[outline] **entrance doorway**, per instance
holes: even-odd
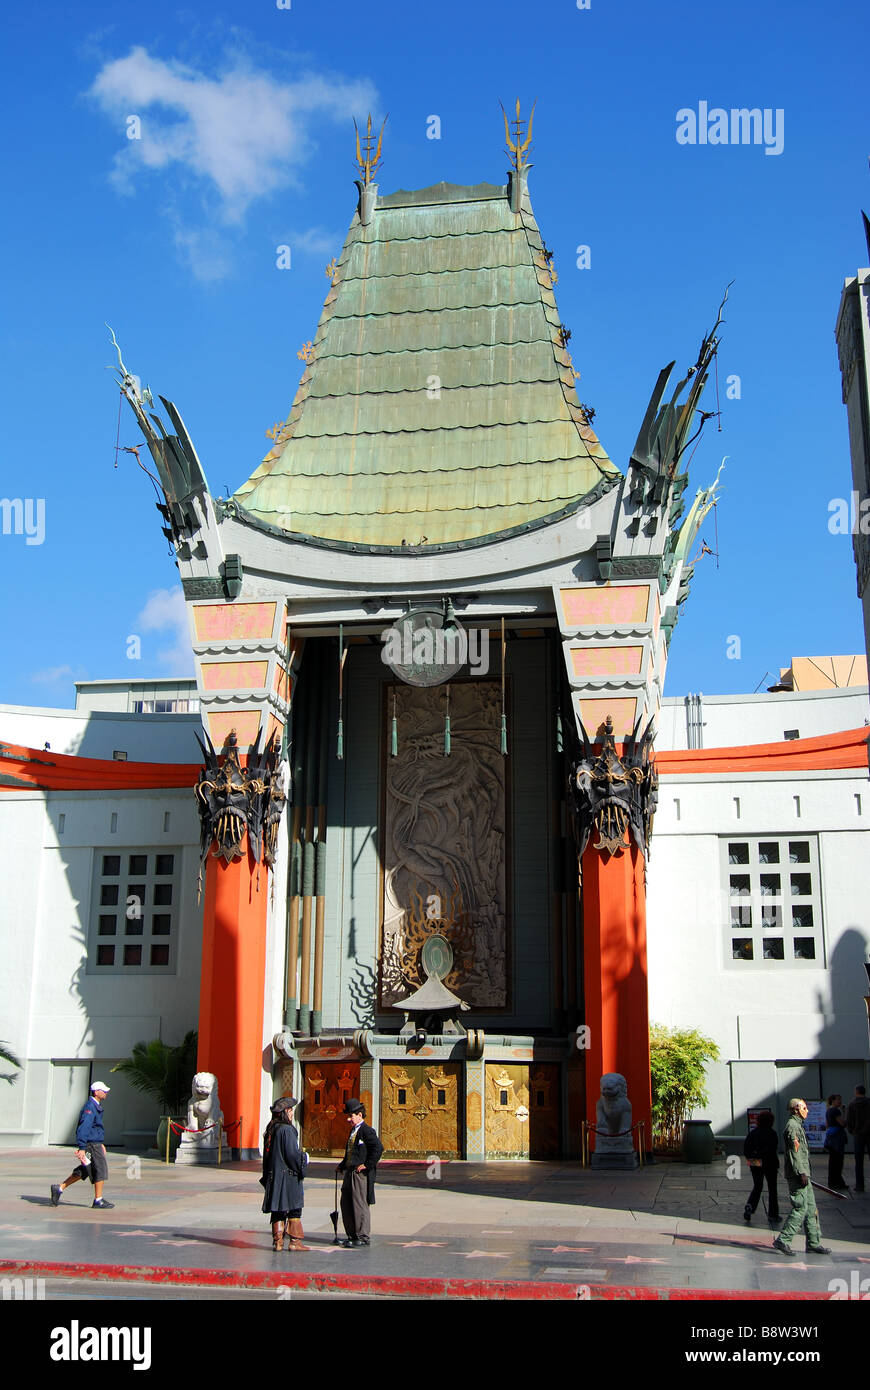
[[[559,1153],[560,1069],[558,1063],[518,1064],[489,1063],[486,1067],[485,1151],[487,1158],[556,1158]]]
[[[360,1062],[320,1062],[306,1064],[303,1069],[302,1143],[311,1155],[339,1157],[344,1156],[349,1128],[344,1111],[344,1104],[348,1099],[359,1096]]]
[[[459,1100],[462,1078],[462,1064],[449,1062],[433,1064],[384,1062],[382,1066],[381,1111],[381,1136],[386,1156],[400,1158],[424,1158],[431,1155],[446,1158],[461,1158],[460,1108]]]

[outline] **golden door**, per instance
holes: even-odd
[[[432,1154],[444,1158],[459,1158],[461,1154],[459,1099],[462,1077],[461,1063],[385,1063],[381,1067],[381,1123],[380,1134],[387,1157],[424,1158]]]
[[[558,1063],[520,1064],[489,1063],[486,1067],[485,1151],[488,1158],[555,1158],[559,1153],[560,1070]]]
[[[301,1145],[313,1155],[342,1157],[345,1150],[349,1128],[344,1112],[344,1101],[359,1095],[360,1063],[352,1062],[322,1062],[306,1064],[303,1069],[304,1077],[301,1122]]]

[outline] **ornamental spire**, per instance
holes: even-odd
[[[356,135],[356,162],[362,176],[362,182],[366,187],[371,183],[373,175],[380,163],[383,134],[387,117],[385,116],[380,132],[377,138],[377,149],[372,158],[372,147],[374,140],[372,132],[372,116],[369,112],[367,123],[366,133],[363,139],[363,148],[361,152],[360,133],[354,118],[354,124]]]
[[[532,125],[536,101],[533,105],[528,121],[528,130],[520,115],[520,101],[517,97],[515,108],[515,116],[511,124],[502,105],[508,154],[512,165],[509,175],[509,194],[511,210],[519,213],[526,186],[527,172],[532,166],[527,157],[532,138]],[[510,131],[513,125],[513,137]]]

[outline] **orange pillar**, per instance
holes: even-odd
[[[617,1071],[625,1077],[632,1108],[632,1122],[645,1121],[646,1147],[650,1142],[651,1105],[644,865],[643,855],[633,846],[613,855],[601,852],[590,842],[582,857],[585,1021],[590,1031],[586,1077],[587,1119],[594,1124],[601,1075]]]
[[[252,874],[248,853],[243,858],[227,862],[209,855],[207,866],[204,913],[198,1052],[197,1069],[214,1073],[218,1081],[220,1101],[227,1125],[243,1117],[241,1135],[236,1129],[228,1135],[231,1148],[241,1148],[243,1157],[255,1157],[259,1149],[263,1034],[268,873],[262,871],[260,891],[256,885],[256,868]]]

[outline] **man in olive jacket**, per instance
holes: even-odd
[[[788,1256],[793,1256],[797,1253],[788,1242],[805,1226],[807,1253],[830,1254],[830,1248],[820,1245],[821,1234],[816,1203],[811,1181],[810,1155],[802,1120],[808,1115],[808,1108],[803,1099],[795,1098],[789,1101],[789,1118],[783,1133],[785,1173],[792,1209],[773,1245],[775,1249]]]
[[[345,1102],[345,1112],[350,1128],[344,1157],[336,1172],[343,1174],[340,1206],[346,1237],[341,1243],[346,1249],[370,1245],[370,1206],[375,1204],[374,1190],[378,1163],[383,1153],[383,1146],[375,1130],[365,1123],[365,1107],[360,1100],[354,1098]]]

